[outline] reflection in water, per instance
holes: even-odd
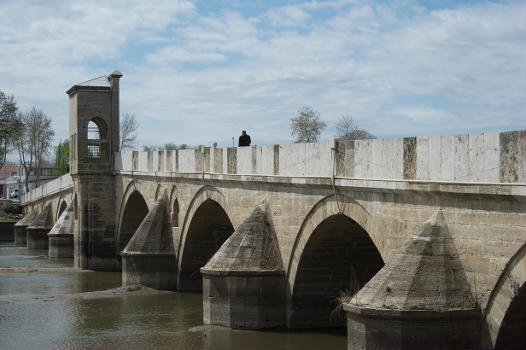
[[[302,332],[233,330],[221,327],[202,325],[202,296],[198,293],[131,293],[82,296],[74,293],[103,290],[120,286],[121,273],[91,272],[32,272],[28,273],[0,273],[0,349],[28,348],[49,349],[134,349],[157,348],[211,349],[282,348],[346,348],[345,332],[330,333],[307,331]],[[72,267],[72,259],[50,259],[44,254],[0,243],[0,267]],[[14,297],[22,294],[31,296],[20,299]],[[20,257],[37,256],[37,258],[25,259]]]

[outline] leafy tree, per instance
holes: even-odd
[[[365,129],[359,129],[357,124],[352,117],[347,115],[348,116],[342,116],[336,124],[337,138],[341,138],[349,140],[353,140],[372,139],[377,138]]]
[[[13,95],[9,96],[0,91],[0,167],[2,167],[6,161],[6,157],[12,143],[13,138],[20,132],[21,126],[16,114],[18,109]]]
[[[138,122],[137,121],[134,113],[126,113],[120,125],[120,145],[119,150],[122,151],[132,149],[135,145],[137,137]]]
[[[70,171],[69,162],[69,140],[65,139],[58,144],[55,149],[55,165],[57,169],[59,176],[66,174]]]
[[[317,142],[322,130],[326,127],[326,123],[320,120],[320,114],[308,106],[302,106],[298,111],[298,116],[294,118],[291,118],[291,136],[296,139],[293,142],[298,143]]]
[[[14,139],[15,146],[18,152],[21,165],[23,166],[25,173],[25,182],[26,192],[29,191],[28,181],[32,169],[36,170],[36,185],[39,186],[40,182],[41,167],[44,155],[46,154],[50,147],[54,136],[54,132],[51,128],[51,121],[44,112],[33,107],[30,112],[24,113],[19,113],[17,117],[22,127]]]

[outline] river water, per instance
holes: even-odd
[[[31,250],[8,243],[0,243],[0,349],[199,349],[245,349],[249,348],[312,349],[346,349],[345,330],[267,331],[233,330],[228,328],[202,325],[202,296],[198,293],[180,293],[147,291],[125,291],[117,288],[121,286],[121,274],[110,272],[88,272],[72,269],[73,259],[49,259],[46,250]]]

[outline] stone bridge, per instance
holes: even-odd
[[[77,268],[100,270],[123,270],[123,283],[139,282],[159,288],[203,292],[205,322],[241,328],[288,327],[325,327],[345,324],[345,311],[338,311],[338,296],[379,290],[377,299],[391,297],[396,307],[384,301],[380,308],[360,303],[347,307],[349,347],[384,348],[376,333],[379,328],[390,328],[389,344],[403,348],[428,344],[431,338],[446,342],[443,348],[462,347],[504,348],[524,344],[525,317],[526,131],[443,136],[415,137],[227,148],[203,147],[188,150],[118,153],[119,71],[78,85],[70,88],[70,173],[24,195],[26,218],[17,225],[16,240],[31,247],[48,246],[53,255],[72,254]],[[396,271],[402,275],[380,285],[380,271]],[[432,330],[425,336],[415,337],[415,325]],[[452,329],[455,320],[470,327],[465,331]],[[430,308],[414,306],[413,301],[421,297]],[[420,250],[420,242],[431,242]],[[430,319],[447,320],[433,324]]]

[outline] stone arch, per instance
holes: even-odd
[[[147,214],[149,209],[145,198],[142,194],[136,187],[136,183],[133,179],[128,185],[120,207],[119,223],[117,239],[117,253],[120,253],[125,247],[128,242],[131,238],[142,221]]]
[[[199,269],[204,265],[234,231],[233,226],[227,212],[227,207],[224,195],[216,189],[208,186],[204,186],[198,191],[192,200],[186,213],[183,223],[181,240],[179,244],[178,265],[178,290],[197,291],[202,290],[202,281]]]
[[[496,349],[525,348],[526,342],[526,334],[523,332],[526,327],[526,315],[525,311],[526,301],[526,244],[523,244],[506,265],[497,282],[490,296],[485,313],[485,319],[489,332],[491,346]]]
[[[65,197],[61,197],[58,202],[58,203],[56,211],[55,223],[59,219],[61,214],[65,211],[68,205],[67,199]]]
[[[341,293],[356,292],[383,267],[384,261],[372,234],[374,227],[370,214],[358,203],[352,199],[339,196],[338,203],[333,195],[324,198],[315,205],[302,223],[293,248],[288,269],[288,305],[287,320],[289,328],[343,326],[345,322],[343,311],[338,311],[338,298]]]

